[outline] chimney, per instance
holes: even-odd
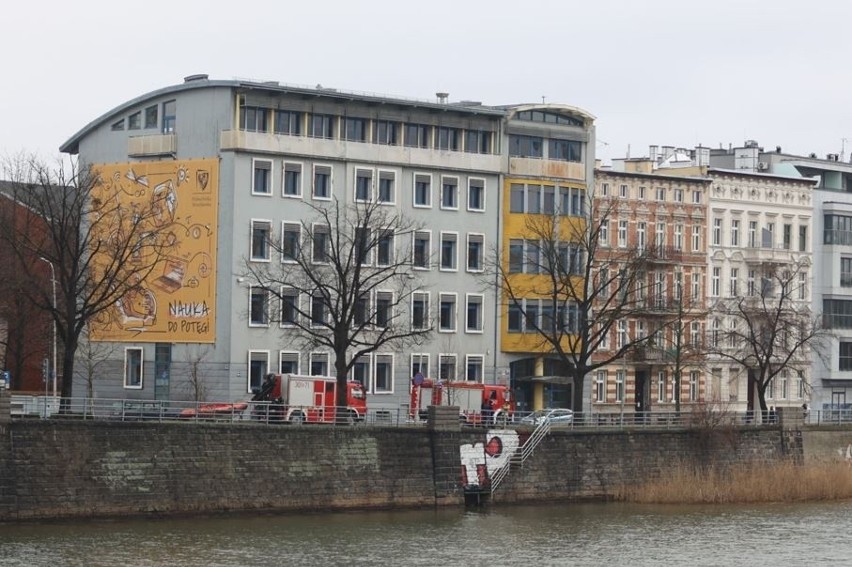
[[[439,104],[447,104],[449,95],[449,93],[443,92],[437,92],[436,95]]]

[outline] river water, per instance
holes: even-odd
[[[309,565],[490,566],[514,565],[529,566],[562,565],[616,566],[841,565],[852,564],[852,502],[808,504],[780,504],[753,506],[663,506],[608,504],[574,504],[535,506],[495,506],[482,511],[457,509],[294,515],[233,515],[201,518],[0,524],[0,566],[214,566]]]

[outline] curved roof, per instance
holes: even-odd
[[[580,118],[586,121],[593,121],[597,118],[590,113],[578,107],[570,105],[558,103],[530,103],[532,104],[510,105],[504,107],[513,114],[524,111],[533,110],[549,111],[561,114],[566,114]]]

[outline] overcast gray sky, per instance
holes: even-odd
[[[852,3],[847,0],[717,0],[701,2],[661,0],[465,1],[250,1],[148,0],[136,3],[92,0],[30,0],[6,9],[0,29],[0,50],[4,61],[0,91],[0,155],[30,150],[48,158],[58,154],[58,146],[91,120],[135,96],[182,81],[187,74],[206,73],[213,79],[249,78],[431,99],[437,91],[449,92],[451,100],[479,100],[488,104],[548,101],[578,105],[597,116],[597,155],[606,161],[615,157],[647,155],[648,144],[687,146],[741,144],[746,138],[796,153],[840,153],[846,137],[846,160],[852,153],[852,114],[849,110]]]

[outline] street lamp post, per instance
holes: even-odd
[[[53,394],[54,398],[57,396],[57,338],[56,315],[57,304],[56,301],[56,285],[55,268],[53,262],[43,257],[38,258],[47,263],[50,267],[51,273],[52,295],[52,353]]]

